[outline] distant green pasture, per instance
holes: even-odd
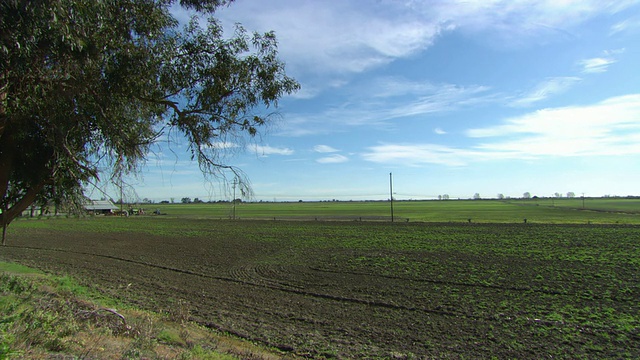
[[[553,198],[546,198],[542,199],[514,200],[513,202],[525,205],[533,203],[540,206],[566,208],[584,210],[598,211],[621,212],[640,214],[640,199],[614,198]]]
[[[393,206],[394,221],[457,222],[481,222],[514,223],[526,221],[536,223],[604,223],[640,224],[640,199],[609,198],[583,199],[546,199],[486,200],[407,201],[394,201]],[[286,220],[290,219],[311,220],[372,220],[389,221],[391,217],[391,203],[382,201],[369,202],[288,202],[276,203],[270,202],[233,204],[229,203],[197,204],[153,204],[144,206],[148,215],[157,209],[165,216],[174,217],[224,219],[232,218],[241,219],[274,219]]]

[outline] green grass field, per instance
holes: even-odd
[[[525,221],[535,223],[601,223],[640,224],[640,199],[612,198],[588,198],[583,201],[579,198],[569,199],[546,199],[510,200],[459,200],[437,201],[397,201],[393,203],[393,212],[395,221],[449,222],[462,222],[497,223],[520,223]],[[142,205],[148,214],[157,209],[165,216],[178,217],[224,219],[232,218],[241,219],[252,219],[349,220],[391,220],[391,203],[382,201],[370,202],[305,202],[275,203],[269,202],[232,204],[228,203],[198,204],[154,204]]]

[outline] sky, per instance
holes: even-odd
[[[280,99],[275,122],[254,142],[236,144],[227,162],[242,169],[251,181],[254,194],[249,200],[283,201],[312,200],[384,200],[390,197],[392,178],[394,199],[433,199],[445,194],[452,198],[472,198],[477,192],[482,198],[521,197],[525,192],[542,197],[572,192],[579,196],[640,195],[640,0],[405,0],[239,0],[215,13],[228,30],[239,22],[250,31],[275,31],[287,73],[301,83],[301,91]],[[158,201],[188,197],[206,200],[232,199],[232,185],[205,178],[196,163],[189,160],[186,144],[175,144],[170,152],[159,143],[139,176],[129,179],[137,197]],[[174,15],[183,22],[189,15],[175,7]]]

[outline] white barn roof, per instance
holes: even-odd
[[[116,210],[119,208],[110,201],[106,200],[92,200],[85,205],[85,209],[89,211],[97,211],[112,210]]]

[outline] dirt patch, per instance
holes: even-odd
[[[167,311],[181,301],[188,302],[192,319],[213,328],[266,344],[301,356],[349,358],[393,357],[462,358],[527,358],[547,355],[595,358],[639,356],[639,318],[637,266],[522,256],[468,248],[432,250],[425,246],[410,249],[335,245],[352,236],[352,225],[305,224],[293,223],[291,233],[275,234],[266,221],[240,223],[251,234],[231,237],[227,234],[177,237],[127,232],[112,233],[64,232],[37,229],[12,233],[12,245],[1,249],[1,257],[54,272],[68,274],[111,295],[152,310]],[[413,225],[402,236],[416,236],[415,242],[426,241],[452,229],[435,226]],[[356,229],[360,236],[397,236],[397,231],[388,231],[389,225],[378,225],[378,230],[362,225]],[[488,227],[467,240],[479,246],[504,232]],[[326,237],[325,246],[301,246],[300,240],[314,237]],[[626,328],[612,321],[607,325],[606,317],[618,315],[630,318]],[[564,235],[554,237],[565,242],[581,235],[569,228]],[[508,230],[512,237],[525,236],[527,228],[520,227]],[[552,240],[540,243],[542,248],[553,245]],[[261,234],[276,240],[259,241]],[[612,278],[618,279],[619,285],[611,284]],[[471,227],[459,225],[467,233]]]

